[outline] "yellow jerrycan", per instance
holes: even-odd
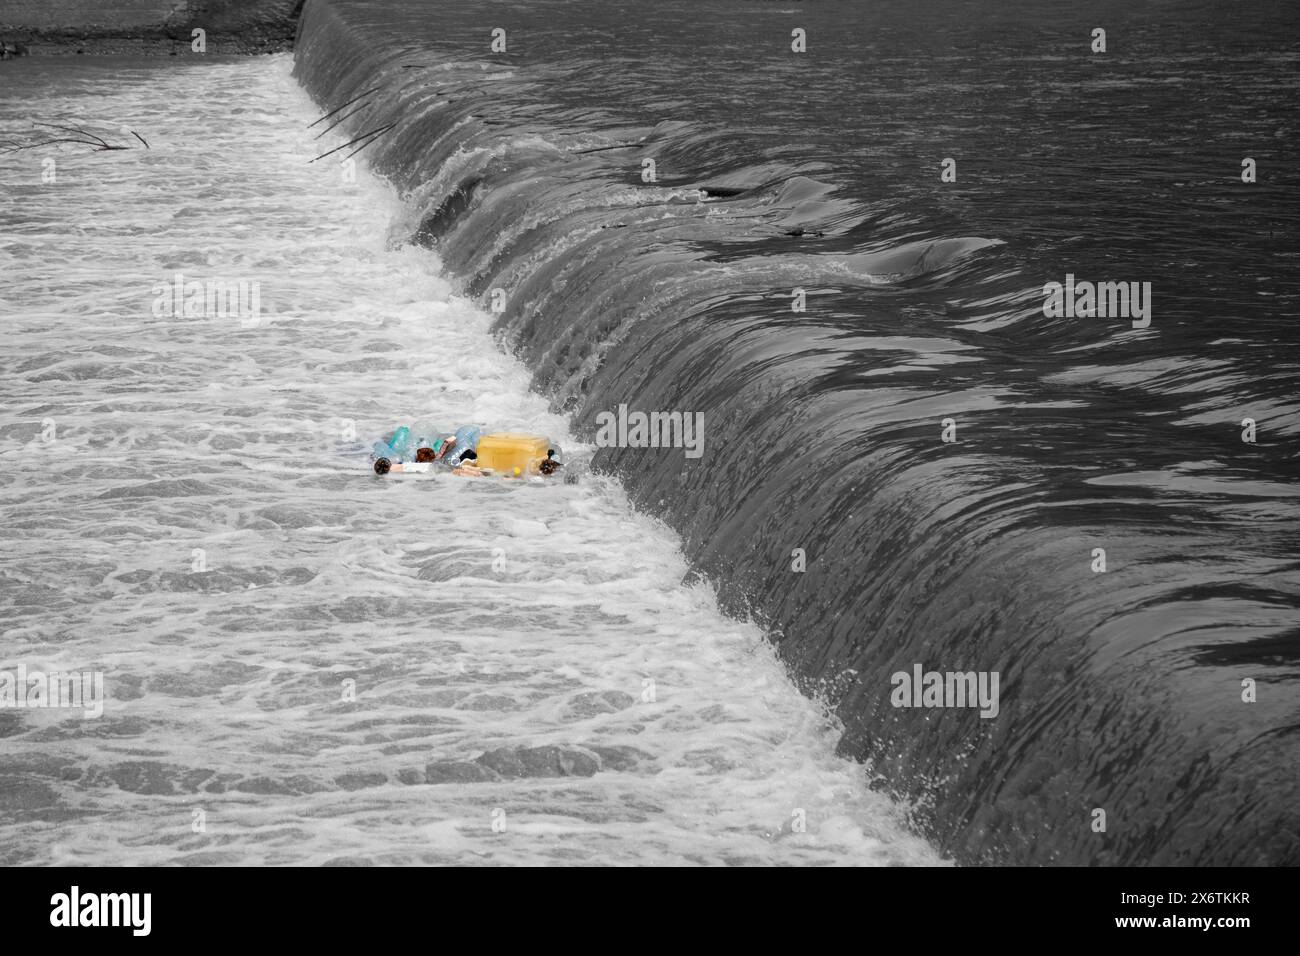
[[[547,437],[515,433],[493,433],[481,436],[476,449],[477,457],[474,463],[479,468],[508,477],[521,477],[540,474],[540,465],[548,456],[551,445]]]

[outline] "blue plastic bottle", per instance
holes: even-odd
[[[411,453],[410,429],[406,426],[399,426],[388,442],[380,441],[373,443],[371,455],[373,459],[384,458],[395,461],[405,460]]]
[[[388,444],[394,455],[403,460],[409,458],[412,454],[412,446],[410,430],[408,426],[401,426],[395,432]]]

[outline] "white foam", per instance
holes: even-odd
[[[570,453],[586,451],[529,385],[529,372],[492,345],[489,316],[455,295],[428,252],[400,245],[389,227],[406,219],[392,192],[362,169],[350,185],[331,161],[307,162],[340,141],[313,142],[305,126],[320,113],[290,79],[288,58],[279,56],[185,68],[165,64],[98,76],[94,65],[64,65],[0,107],[0,129],[24,128],[29,114],[74,116],[91,110],[142,131],[154,148],[104,154],[58,151],[59,185],[42,187],[36,151],[0,156],[0,177],[19,199],[0,214],[5,301],[22,309],[7,334],[0,433],[3,584],[12,608],[0,664],[33,661],[106,671],[109,702],[98,725],[61,713],[24,714],[26,733],[6,739],[12,753],[66,763],[81,775],[40,777],[72,815],[51,814],[37,836],[21,821],[0,825],[0,844],[37,843],[27,858],[49,863],[318,863],[351,856],[382,862],[937,863],[935,851],[902,828],[898,807],[867,789],[862,767],[834,756],[835,732],[816,704],[797,693],[757,628],[723,617],[707,588],[682,585],[687,570],[673,532],[632,510],[619,485],[596,477],[576,485],[478,482],[442,475],[385,481],[369,475],[364,448],[397,422],[418,419],[548,433]],[[594,756],[593,748],[636,748],[630,765],[579,776],[405,786],[400,775],[502,748],[548,746]],[[191,277],[260,280],[265,316],[255,328],[233,319],[153,316],[150,287],[179,271]],[[43,419],[56,422],[55,443],[40,439]],[[343,701],[343,681],[355,681],[356,702]]]

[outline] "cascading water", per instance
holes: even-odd
[[[1228,864],[1297,862],[1296,648],[1300,635],[1297,529],[1296,272],[1276,243],[1296,226],[1294,173],[1280,169],[1267,190],[1234,188],[1240,149],[1197,131],[1206,123],[1263,144],[1282,134],[1278,110],[1246,111],[1236,89],[1282,104],[1286,84],[1264,80],[1283,47],[1215,64],[1163,51],[1168,36],[1144,22],[1130,32],[1143,57],[1089,62],[1073,50],[1091,22],[1038,5],[989,5],[980,48],[936,11],[878,12],[848,18],[841,3],[792,10],[665,3],[632,23],[592,2],[480,13],[475,5],[308,0],[300,27],[295,74],[325,110],[356,100],[340,127],[353,137],[380,130],[362,155],[404,193],[409,238],[436,251],[466,293],[500,309],[494,333],[532,369],[532,385],[591,442],[600,416],[619,408],[704,414],[704,451],[602,446],[592,466],[619,477],[635,503],[676,528],[690,563],[715,585],[724,608],[762,623],[802,688],[829,701],[845,727],[840,752],[867,761],[886,787],[921,804],[920,821],[941,847],[969,861]],[[1156,280],[1154,324],[1047,317],[1040,289],[1068,273],[1089,279]],[[991,720],[972,710],[893,706],[891,676],[923,669],[1000,674],[1000,712]],[[1100,127],[1091,117],[1114,88],[1150,90],[1142,105]],[[790,26],[805,25],[824,56],[791,59]],[[964,150],[961,185],[940,187],[940,159]],[[1231,46],[1230,26],[1181,19],[1182,40],[1204,28]],[[513,46],[494,56],[489,43],[502,22]],[[1240,440],[1245,417],[1268,439]]]
[[[311,159],[344,140],[307,129],[320,114],[290,76],[290,58],[195,58],[28,58],[1,65],[0,142],[31,140],[34,120],[83,126],[131,149],[95,151],[68,143],[0,153],[0,311],[6,320],[0,396],[0,863],[87,865],[639,864],[938,864],[943,857],[905,827],[903,808],[868,788],[862,767],[835,754],[836,729],[818,703],[797,693],[758,628],[722,616],[708,588],[691,582],[674,533],[631,508],[619,484],[595,475],[572,485],[375,478],[365,456],[372,440],[406,419],[550,434],[579,460],[588,453],[489,335],[490,318],[448,287],[434,255],[404,242],[410,233],[392,190],[365,171]],[[48,706],[49,695],[15,697],[17,675],[99,674],[96,707]],[[261,311],[213,313],[174,283],[258,288]]]

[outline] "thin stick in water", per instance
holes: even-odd
[[[362,98],[378,91],[381,87],[376,87],[362,93],[333,110],[326,114],[316,121],[311,124],[307,127],[309,129],[332,116],[336,113]]]
[[[389,130],[398,124],[393,123],[386,126],[368,132],[356,137],[348,142],[316,157],[308,162],[315,162],[356,143],[364,139],[375,137]]]

